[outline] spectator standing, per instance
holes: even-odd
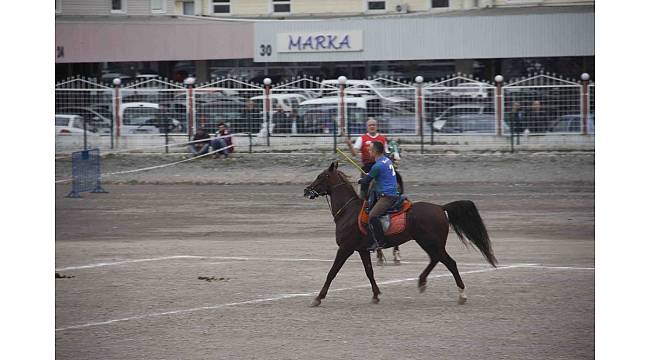
[[[526,120],[525,113],[519,102],[513,102],[511,110],[507,115],[506,120],[510,129],[512,135],[516,137],[518,146],[520,143],[520,135],[523,131],[526,124],[525,123]]]
[[[279,101],[276,107],[276,111],[273,115],[273,122],[275,125],[273,129],[273,133],[280,133],[285,134],[291,132],[290,117],[289,119],[290,114],[285,111]]]
[[[249,99],[246,103],[245,107],[243,111],[244,124],[244,128],[246,132],[255,133],[259,132],[261,126],[262,120],[261,115],[261,111],[256,105],[254,101]]]
[[[546,112],[542,107],[541,101],[537,100],[533,100],[530,110],[527,115],[527,127],[531,132],[536,133],[542,133],[547,131],[549,126],[548,116]]]

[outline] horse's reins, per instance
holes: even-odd
[[[330,202],[328,196],[326,196],[330,194],[326,194],[325,198],[326,198],[330,210],[333,214],[334,219],[335,221],[337,217],[346,206],[354,200],[356,196],[352,196],[336,213],[334,213]],[[346,182],[344,181],[340,183],[333,186],[332,185],[332,190],[335,188],[346,184]]]

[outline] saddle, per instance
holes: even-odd
[[[388,213],[380,218],[385,236],[389,236],[396,235],[402,233],[406,228],[406,215],[413,203],[404,196],[401,196],[392,207],[387,211]],[[366,227],[368,223],[368,219],[369,211],[367,205],[367,201],[364,201],[360,212],[358,216],[358,226],[360,231],[364,236],[367,235]]]

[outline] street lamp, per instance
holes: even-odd
[[[194,84],[196,80],[194,77],[188,77],[184,79],[184,84],[189,85],[194,85]]]

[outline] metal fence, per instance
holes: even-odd
[[[398,139],[408,148],[452,150],[459,149],[510,150],[532,148],[593,149],[595,126],[595,86],[584,73],[581,81],[566,79],[549,74],[536,74],[504,83],[499,75],[493,83],[462,74],[453,74],[437,81],[425,82],[419,77],[408,83],[386,78],[373,78],[361,80],[345,79],[296,78],[277,84],[256,84],[237,79],[225,78],[204,84],[194,84],[190,77],[183,85],[164,79],[153,79],[122,86],[117,79],[112,88],[81,77],[56,84],[57,151],[78,150],[81,146],[80,135],[85,132],[83,146],[117,149],[142,148],[185,143],[199,127],[215,134],[220,123],[226,124],[235,136],[236,146],[251,151],[293,150],[318,147],[335,147],[349,137],[354,137],[365,132],[365,123],[370,118],[377,119],[380,132]]]

